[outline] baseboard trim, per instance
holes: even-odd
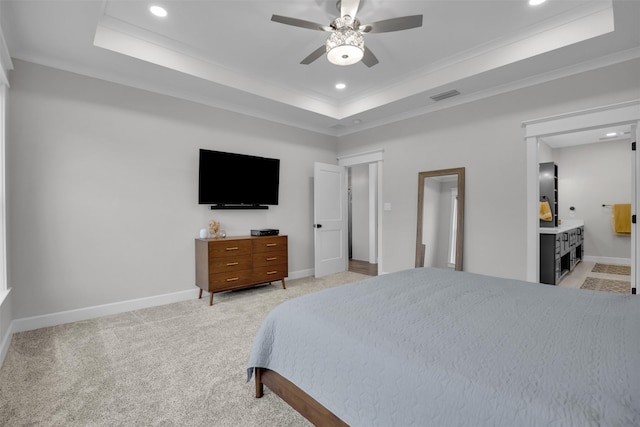
[[[11,317],[11,288],[6,290],[0,291],[0,334],[2,334],[0,337],[0,367],[1,367],[9,349],[13,333],[13,323]]]
[[[602,257],[592,256],[588,256],[584,255],[584,261],[588,262],[592,262],[608,264],[625,265],[631,266],[631,259],[629,258]]]
[[[301,270],[294,272],[289,272],[288,280],[292,280],[301,278],[310,277],[314,276],[314,269],[304,269],[306,270]]]
[[[11,322],[0,344],[0,367],[2,367],[4,361],[9,349],[11,343],[13,332],[13,322]]]
[[[96,318],[125,312],[140,309],[169,304],[197,298],[198,294],[197,289],[190,289],[190,290],[113,303],[60,312],[18,319],[14,319],[11,324],[14,333],[21,332],[68,323]]]
[[[119,302],[95,306],[31,317],[16,319],[12,321],[9,327],[9,331],[6,335],[10,337],[12,333],[22,332],[41,328],[54,326],[73,322],[86,320],[141,309],[174,303],[198,298],[198,288],[196,287],[189,290],[166,294]],[[289,273],[288,279],[294,279],[313,276],[313,269],[308,269]],[[0,348],[0,351],[4,351],[4,348]]]

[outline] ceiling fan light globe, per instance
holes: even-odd
[[[348,45],[344,45],[342,46],[336,47],[331,50],[327,53],[327,58],[332,64],[344,66],[354,64],[358,62],[362,59],[364,52],[357,47]]]
[[[336,65],[351,65],[357,63],[363,58],[364,52],[364,38],[359,32],[351,29],[344,29],[332,32],[327,40],[326,45],[327,59],[332,63]]]

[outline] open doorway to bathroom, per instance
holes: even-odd
[[[614,211],[619,207],[631,204],[633,175],[631,162],[632,156],[631,126],[627,124],[567,133],[538,138],[538,161],[542,164],[554,163],[556,170],[558,228],[570,227],[572,223],[582,225],[577,262],[561,274],[558,286],[627,293],[631,293],[631,230],[629,221],[627,230],[615,230]]]
[[[538,147],[541,139],[553,136],[600,129],[622,125],[629,125],[631,142],[636,142],[640,136],[640,99],[597,107],[586,110],[570,112],[523,122],[525,148],[526,152],[526,192],[527,196],[526,249],[527,256],[526,279],[532,282],[539,282],[541,264],[540,259],[540,214],[539,155]],[[636,293],[637,284],[638,250],[640,246],[640,239],[635,218],[638,201],[638,190],[640,186],[640,154],[629,146],[626,163],[631,165],[630,179],[631,183],[631,190],[628,197],[631,203],[631,234],[629,238],[631,252],[630,261],[630,275],[631,293]],[[603,199],[594,202],[600,209],[607,208],[606,205],[619,202],[607,202]],[[601,176],[600,170],[590,170],[594,176]],[[572,204],[566,204],[564,209],[570,208]],[[585,230],[588,225],[585,221]]]

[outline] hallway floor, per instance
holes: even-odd
[[[367,261],[356,260],[350,259],[349,262],[349,271],[367,275],[372,276],[378,276],[378,268],[377,264],[372,264]]]

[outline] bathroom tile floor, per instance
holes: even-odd
[[[617,274],[613,274],[593,272],[592,270],[596,263],[594,262],[587,262],[583,261],[577,264],[571,273],[564,277],[558,285],[562,287],[580,288],[588,276],[597,278],[614,280],[619,281],[626,281],[630,282],[630,276]]]

